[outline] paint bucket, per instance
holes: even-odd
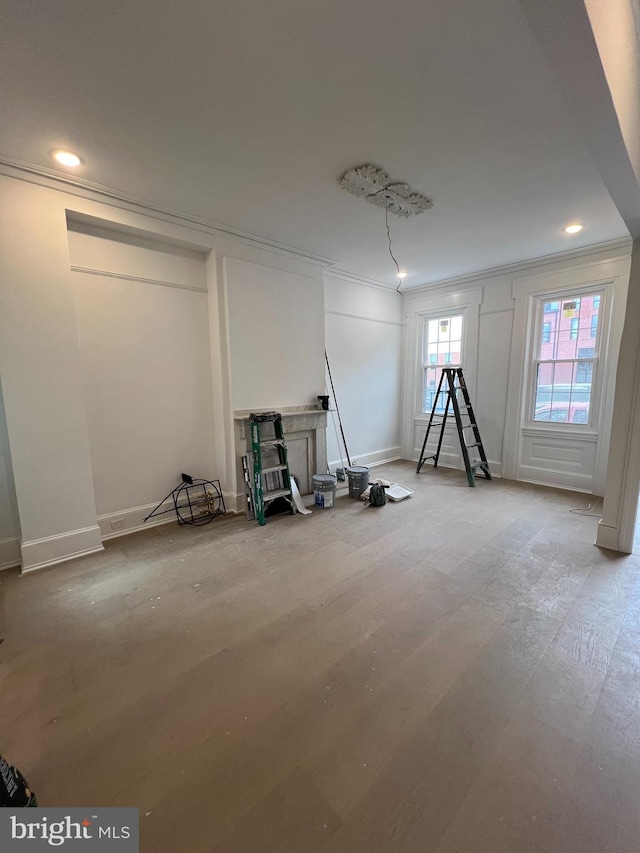
[[[314,496],[314,503],[316,508],[329,508],[335,505],[336,489],[336,477],[329,474],[316,474],[312,476],[312,481]]]
[[[357,498],[366,490],[369,482],[369,468],[362,466],[351,466],[346,468],[346,472],[348,477],[349,491],[350,497]]]

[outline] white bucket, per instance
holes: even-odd
[[[336,477],[332,475],[317,474],[312,476],[312,480],[314,495],[314,503],[317,508],[329,508],[334,506],[336,495]]]
[[[357,498],[366,490],[369,482],[369,468],[362,466],[351,466],[346,468],[348,479],[350,497]]]

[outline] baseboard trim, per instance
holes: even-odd
[[[102,541],[106,541],[150,529],[154,527],[171,523],[178,523],[174,512],[169,512],[163,515],[151,519],[145,523],[144,519],[157,507],[158,501],[149,504],[125,509],[101,515],[97,519]],[[223,493],[226,512],[236,512],[237,501],[240,496],[230,493]],[[123,522],[116,527],[112,527],[112,522]],[[168,500],[167,509],[172,505]]]
[[[393,462],[401,459],[401,446],[396,446],[364,454],[357,454],[352,457],[352,464],[355,465],[369,467],[369,468]],[[348,466],[347,459],[342,460],[338,459],[327,462],[329,469],[335,471],[336,467]]]
[[[45,568],[103,550],[99,525],[93,526],[39,539],[23,542],[21,547],[22,563],[22,573],[27,573]]]
[[[153,527],[176,522],[175,514],[171,513],[151,519],[143,524],[143,519],[158,505],[157,500],[155,503],[139,506],[101,515],[97,519],[101,534],[102,542],[112,539],[149,529]],[[112,522],[120,522],[124,522],[116,527],[111,526]]]
[[[20,549],[20,539],[17,537],[11,537],[0,540],[0,571],[2,571],[20,566],[21,562]]]
[[[620,531],[618,527],[604,524],[602,518],[598,524],[596,540],[595,545],[604,548],[622,553],[630,553],[632,551],[622,550],[619,543],[620,537]]]
[[[227,507],[227,511],[237,515],[245,514],[247,497],[246,492],[237,493],[225,495],[225,503]]]
[[[441,453],[440,458],[438,463],[438,467],[450,468],[463,471],[465,470],[462,460],[459,456],[453,454]],[[488,459],[488,464],[492,478],[502,479],[502,466],[500,461]],[[420,449],[414,449],[413,459],[409,460],[418,464]],[[428,462],[424,464],[432,466],[432,463]]]
[[[593,475],[590,474],[586,475],[560,471],[552,469],[541,468],[535,468],[531,466],[519,466],[516,472],[516,479],[519,481],[539,484],[548,486],[591,494],[593,491]]]

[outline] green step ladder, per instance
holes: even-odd
[[[476,419],[474,414],[462,368],[443,368],[424,439],[416,471],[419,473],[425,461],[432,459],[436,469],[441,451],[445,428],[450,408],[453,412],[469,486],[474,488],[476,472],[481,472],[488,481],[492,479]],[[440,426],[440,431],[436,454],[424,455],[431,428]],[[437,411],[441,394],[446,394],[446,402],[443,413]],[[472,430],[473,440],[467,443],[465,432]],[[464,423],[462,418],[468,418],[468,422]],[[472,458],[469,451],[475,451]]]
[[[247,473],[251,473],[249,496],[249,510],[261,526],[265,524],[265,512],[269,504],[278,498],[282,498],[289,504],[291,514],[295,514],[296,509],[292,494],[291,477],[288,465],[287,449],[284,438],[281,413],[276,412],[250,413],[251,448],[247,462]]]

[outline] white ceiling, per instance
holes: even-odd
[[[628,233],[581,139],[579,131],[546,66],[517,0],[277,0],[54,0],[2,0],[0,157],[51,169],[50,149],[69,146],[85,159],[77,177],[164,208],[176,210],[333,260],[343,270],[392,285],[395,269],[387,251],[384,211],[340,190],[336,181],[347,168],[371,161],[433,199],[435,208],[409,220],[389,216],[395,255],[409,274],[405,287],[624,237]],[[586,223],[582,234],[569,238],[563,227],[574,220]]]

